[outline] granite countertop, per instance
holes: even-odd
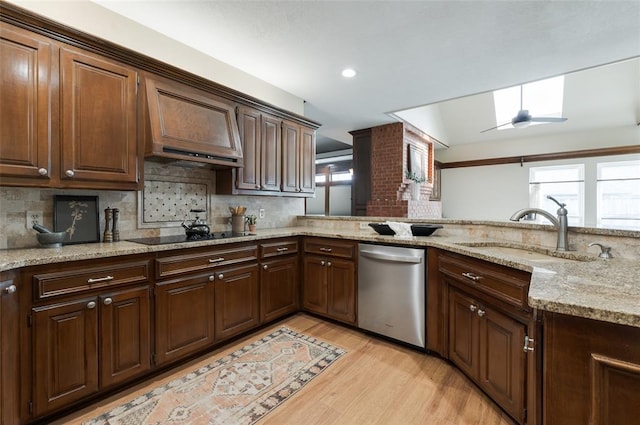
[[[399,238],[391,236],[380,236],[368,229],[360,231],[340,230],[326,230],[315,227],[293,227],[287,228],[259,230],[256,235],[206,241],[150,246],[124,241],[113,243],[101,243],[64,246],[60,248],[43,248],[0,250],[0,272],[28,266],[116,256],[149,253],[178,249],[220,245],[231,243],[300,235],[337,238],[415,246],[434,247],[526,271],[532,273],[528,301],[530,306],[538,309],[632,326],[640,328],[640,260],[617,258],[607,260],[583,255],[577,257],[583,261],[576,261],[559,257],[538,256],[533,259],[485,247],[495,245],[506,245],[499,241],[466,237],[441,236],[436,233],[428,237]]]

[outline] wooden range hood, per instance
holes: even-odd
[[[236,168],[243,167],[243,157],[236,117],[234,104],[220,97],[184,84],[154,76],[146,75],[144,81],[146,101],[143,102],[145,116],[145,158],[184,165],[203,166],[215,169],[222,168]]]

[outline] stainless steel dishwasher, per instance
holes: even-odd
[[[425,318],[426,264],[425,249],[408,248],[360,243],[358,250],[359,254],[358,265],[358,327],[394,339],[422,348],[426,348]]]

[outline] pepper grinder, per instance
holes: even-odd
[[[113,241],[115,242],[120,240],[119,229],[119,210],[118,208],[114,208],[112,209],[113,217],[113,222],[112,233]]]
[[[114,210],[109,207],[108,207],[104,210],[105,214],[105,227],[103,241],[106,242],[113,242],[112,221],[113,215],[113,211]]]

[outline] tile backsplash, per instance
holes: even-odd
[[[42,211],[44,226],[53,230],[54,224],[53,201],[54,195],[90,195],[99,197],[100,234],[102,235],[105,227],[104,209],[110,207],[120,209],[120,239],[165,235],[182,234],[183,230],[180,224],[183,220],[195,218],[190,209],[206,209],[206,219],[212,231],[231,231],[229,206],[243,205],[247,207],[247,214],[257,214],[260,208],[265,209],[265,218],[258,221],[258,228],[286,227],[295,225],[297,216],[305,214],[304,198],[219,195],[215,194],[215,172],[207,169],[176,166],[146,161],[144,189],[140,191],[96,191],[0,187],[0,249],[33,247],[38,245],[35,231],[26,227],[26,211]]]

